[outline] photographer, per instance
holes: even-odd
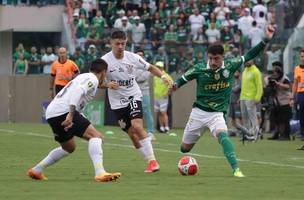
[[[272,63],[273,69],[273,74],[269,77],[266,89],[269,93],[269,99],[268,103],[270,104],[269,108],[271,113],[271,117],[273,120],[275,131],[272,137],[267,138],[273,140],[290,140],[290,126],[289,122],[292,116],[292,110],[290,105],[291,101],[291,85],[290,81],[287,76],[283,72],[282,63],[278,61]]]

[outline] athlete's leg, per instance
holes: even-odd
[[[213,136],[217,137],[219,142],[223,148],[223,152],[233,171],[235,176],[242,177],[243,175],[239,169],[237,160],[234,147],[232,143],[227,134],[227,126],[224,118],[223,113],[219,112],[215,113],[209,114],[213,116],[209,119],[208,127],[213,135]]]
[[[85,131],[83,135],[84,139],[88,140],[89,144],[88,145],[88,151],[94,167],[95,171],[95,180],[104,182],[107,181],[111,181],[116,179],[120,177],[122,175],[119,173],[111,173],[111,174],[106,172],[103,165],[103,158],[102,141],[102,137],[101,133],[97,130],[90,124]]]

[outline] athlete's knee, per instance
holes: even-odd
[[[72,153],[76,150],[76,146],[74,145],[63,145],[62,148],[64,150],[68,152],[68,153]]]
[[[145,128],[143,128],[143,124],[141,119],[134,119],[136,120],[132,120],[132,128],[137,132],[141,131]]]

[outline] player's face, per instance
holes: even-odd
[[[214,55],[212,54],[208,54],[208,59],[210,68],[215,69],[217,69],[221,67],[223,62],[223,57],[224,59],[223,55],[218,54]]]
[[[65,60],[67,58],[67,54],[65,49],[64,48],[60,48],[58,52],[60,59]]]
[[[116,55],[122,55],[125,49],[126,44],[127,40],[123,39],[112,39],[111,41],[111,45],[113,53]]]
[[[106,71],[103,71],[99,73],[98,76],[99,84],[102,84],[104,82],[106,75]]]

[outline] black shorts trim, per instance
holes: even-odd
[[[139,118],[142,119],[143,117],[142,101],[134,100],[130,102],[127,107],[113,110],[115,114],[119,125],[123,131],[127,132],[128,130],[131,126],[131,120]]]
[[[54,137],[54,138],[57,142],[61,143],[65,142],[69,140],[75,136],[79,137],[83,137],[83,135],[85,132],[88,126],[91,124],[90,121],[83,116],[78,112],[76,111],[73,118],[73,126],[67,131],[65,131],[63,126],[61,124],[66,118],[66,117],[68,113],[55,117],[51,118],[47,120],[53,131]]]

